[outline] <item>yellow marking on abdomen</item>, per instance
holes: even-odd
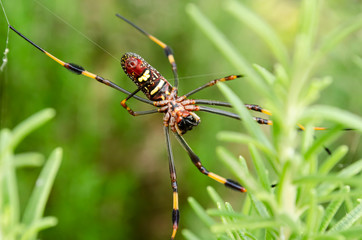
[[[139,83],[140,82],[147,81],[150,77],[149,71],[150,70],[146,69],[142,76],[138,78]]]
[[[161,89],[165,82],[162,80],[160,80],[160,81],[156,87],[152,90],[150,94],[153,95],[159,91]]]

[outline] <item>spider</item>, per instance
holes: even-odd
[[[36,48],[61,65],[75,74],[82,75],[94,79],[127,95],[125,99],[121,101],[121,106],[125,108],[130,115],[137,116],[158,113],[164,113],[163,126],[165,134],[171,184],[173,195],[172,228],[171,239],[175,238],[179,223],[180,216],[178,200],[178,188],[176,176],[176,171],[170,141],[170,135],[169,131],[173,132],[176,138],[188,154],[192,162],[201,173],[220,183],[234,190],[241,192],[246,192],[246,189],[239,183],[231,179],[225,178],[217,174],[206,169],[199,158],[187,143],[183,137],[184,134],[191,130],[199,124],[202,119],[194,112],[202,111],[221,115],[240,120],[240,117],[234,113],[218,109],[202,106],[199,105],[212,105],[226,107],[231,107],[230,103],[212,100],[196,99],[189,99],[190,96],[204,89],[212,86],[219,82],[223,82],[232,80],[243,77],[242,75],[232,75],[213,80],[183,95],[178,95],[178,77],[177,68],[172,49],[167,45],[152,35],[148,33],[127,19],[117,13],[116,16],[128,23],[163,49],[172,67],[174,78],[174,84],[173,86],[154,68],[140,56],[134,53],[125,53],[121,58],[121,66],[126,74],[137,86],[136,91],[130,92],[111,81],[86,70],[78,64],[64,62],[43,49],[22,34],[9,24],[9,28]],[[142,102],[157,107],[153,109],[145,111],[134,111],[125,103],[132,97]],[[247,109],[271,115],[269,111],[257,105],[251,104],[245,104]],[[254,116],[254,120],[259,124],[272,125],[272,121]],[[147,98],[136,95],[139,91],[143,92]]]

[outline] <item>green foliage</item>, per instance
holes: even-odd
[[[24,198],[19,191],[19,184],[17,174],[20,169],[27,167],[38,167],[44,164],[44,158],[42,154],[34,152],[19,153],[15,153],[16,148],[26,136],[52,118],[55,114],[54,110],[50,109],[46,109],[32,116],[18,125],[12,131],[8,129],[1,129],[0,134],[0,239],[15,240],[15,239],[24,240],[33,240],[37,239],[38,232],[44,229],[52,227],[58,223],[56,217],[44,217],[44,210],[56,175],[60,165],[62,154],[62,150],[59,148],[54,149],[43,167],[34,185],[30,198],[24,207],[20,206],[20,198]]]
[[[227,0],[224,7],[225,14],[229,14],[242,24],[246,25],[267,45],[277,61],[272,72],[260,66],[249,64],[228,39],[195,5],[188,5],[188,12],[195,22],[231,64],[248,76],[247,80],[255,88],[255,94],[267,96],[267,107],[271,110],[273,123],[272,136],[268,137],[253,120],[238,95],[225,84],[219,84],[219,88],[243,120],[242,124],[248,132],[248,134],[236,132],[220,132],[219,137],[223,141],[246,145],[249,149],[251,162],[247,163],[243,157],[238,158],[224,147],[218,147],[217,154],[224,164],[248,190],[247,199],[241,212],[233,210],[230,204],[224,201],[210,186],[207,190],[216,207],[205,211],[194,198],[189,198],[189,203],[199,217],[210,230],[209,235],[199,237],[188,230],[184,232],[185,239],[329,239],[359,239],[362,234],[361,218],[362,214],[361,192],[362,168],[362,159],[355,159],[353,163],[343,169],[337,170],[339,164],[348,151],[346,146],[337,147],[330,156],[323,153],[323,147],[328,145],[346,128],[351,128],[358,133],[362,132],[362,118],[345,110],[325,105],[311,105],[317,100],[322,89],[331,83],[331,78],[320,77],[319,67],[328,53],[336,48],[340,42],[362,27],[362,15],[350,19],[323,37],[318,36],[319,23],[321,19],[322,1],[310,0],[302,0],[299,18],[299,28],[296,34],[294,49],[289,52],[278,35],[268,24],[240,2],[235,0]],[[323,120],[336,123],[315,140],[313,127]],[[307,126],[304,132],[298,132],[297,127],[301,123]],[[277,183],[276,188],[271,189],[271,183]],[[252,165],[255,171],[250,171],[248,165]],[[218,221],[212,217],[220,217]]]

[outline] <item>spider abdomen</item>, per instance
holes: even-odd
[[[137,54],[133,53],[127,53],[122,56],[121,60],[121,64],[124,71],[127,75],[137,86],[141,88],[142,92],[146,95],[147,98],[153,101],[158,101],[165,100],[165,96],[169,95],[171,91],[172,86],[170,84],[160,73],[141,57]]]

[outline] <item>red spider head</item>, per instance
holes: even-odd
[[[138,55],[134,53],[127,53],[122,56],[121,61],[121,65],[124,71],[128,76],[130,78],[135,82],[139,82],[137,80],[144,72],[149,66],[149,65],[143,58]]]

